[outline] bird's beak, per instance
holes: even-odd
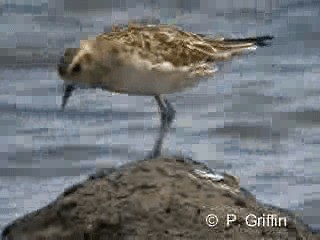
[[[62,99],[62,103],[61,107],[63,111],[64,110],[68,100],[72,94],[73,90],[74,92],[75,86],[72,84],[65,84],[64,87],[64,94]]]

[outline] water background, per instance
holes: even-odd
[[[254,193],[260,201],[295,211],[313,228],[320,229],[320,80],[320,1],[258,1],[198,1],[137,1],[90,1],[78,0],[75,7],[74,1],[34,1],[29,5],[22,1],[3,1],[0,6],[0,229],[15,218],[46,205],[60,194],[64,188],[84,179],[98,168],[116,166],[144,157],[152,148],[159,125],[159,118],[155,101],[151,98],[113,94],[99,90],[78,90],[70,100],[65,112],[60,111],[62,83],[55,71],[55,63],[65,47],[78,47],[80,38],[87,38],[110,28],[112,23],[127,23],[128,19],[151,19],[155,22],[175,24],[187,30],[208,34],[241,37],[264,34],[271,34],[275,36],[274,44],[268,48],[258,49],[256,53],[219,66],[221,70],[213,79],[201,82],[198,86],[185,92],[168,96],[177,111],[176,120],[171,131],[164,144],[164,151],[167,155],[182,154],[207,163],[212,168],[239,176],[243,187]]]

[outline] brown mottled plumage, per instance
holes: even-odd
[[[212,75],[217,70],[214,62],[230,59],[232,56],[240,54],[247,50],[255,50],[256,46],[265,44],[265,40],[271,40],[271,37],[266,36],[258,38],[239,39],[235,40],[220,38],[210,38],[206,36],[185,31],[183,31],[176,27],[167,25],[147,25],[129,24],[128,27],[123,27],[113,26],[111,32],[101,34],[94,39],[81,41],[80,48],[75,50],[67,49],[64,61],[65,70],[61,67],[60,77],[67,81],[79,82],[86,83],[90,86],[99,86],[105,89],[116,92],[140,95],[152,95],[167,94],[183,90],[184,88],[193,86],[201,78]],[[71,70],[73,66],[77,66],[77,64],[81,66],[81,73],[75,73]],[[73,60],[67,53],[72,52]]]
[[[213,75],[216,70],[215,62],[228,60],[249,50],[254,50],[259,46],[266,46],[273,37],[267,36],[239,39],[214,38],[201,34],[184,31],[174,26],[164,25],[148,25],[130,24],[126,27],[113,26],[112,31],[98,35],[93,39],[80,41],[80,48],[74,49],[67,49],[58,66],[59,75],[67,84],[62,106],[64,107],[74,88],[74,83],[84,83],[91,87],[99,87],[108,91],[138,95],[154,96],[161,110],[162,127],[169,126],[174,116],[174,110],[167,100],[160,95],[181,91],[198,83],[200,79]],[[162,144],[162,139],[158,145]]]
[[[154,60],[154,63],[160,63],[166,61],[171,62],[175,67],[184,66],[190,66],[205,62],[213,62],[219,60],[224,60],[228,59],[235,54],[240,53],[244,50],[254,46],[257,43],[255,39],[245,42],[231,42],[222,38],[213,39],[202,35],[180,30],[179,28],[173,26],[163,25],[149,25],[149,26],[134,24],[129,24],[127,28],[121,28],[113,25],[112,32],[100,34],[95,38],[99,41],[111,41],[116,40],[127,46],[130,46],[136,49],[142,57],[149,57]]]

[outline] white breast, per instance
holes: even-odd
[[[130,63],[118,68],[113,68],[112,73],[108,78],[112,78],[114,80],[107,80],[109,89],[113,91],[137,95],[153,95],[168,94],[181,91],[198,83],[201,78],[200,75],[192,74],[189,67],[174,67],[170,62],[164,62],[160,64],[152,64],[148,61],[135,58],[132,58]]]

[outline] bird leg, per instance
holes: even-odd
[[[154,147],[150,155],[148,156],[151,158],[157,157],[161,154],[161,150],[164,138],[168,132],[173,121],[175,116],[175,111],[171,104],[170,104],[168,100],[161,96],[155,96],[155,99],[159,107],[161,123],[160,126],[159,134],[154,145]]]
[[[162,98],[162,99],[164,102],[166,106],[166,111],[164,115],[164,117],[161,116],[161,122],[162,120],[163,119],[164,119],[165,122],[168,128],[169,129],[175,117],[175,114],[176,112],[173,107],[170,103],[166,98]]]

